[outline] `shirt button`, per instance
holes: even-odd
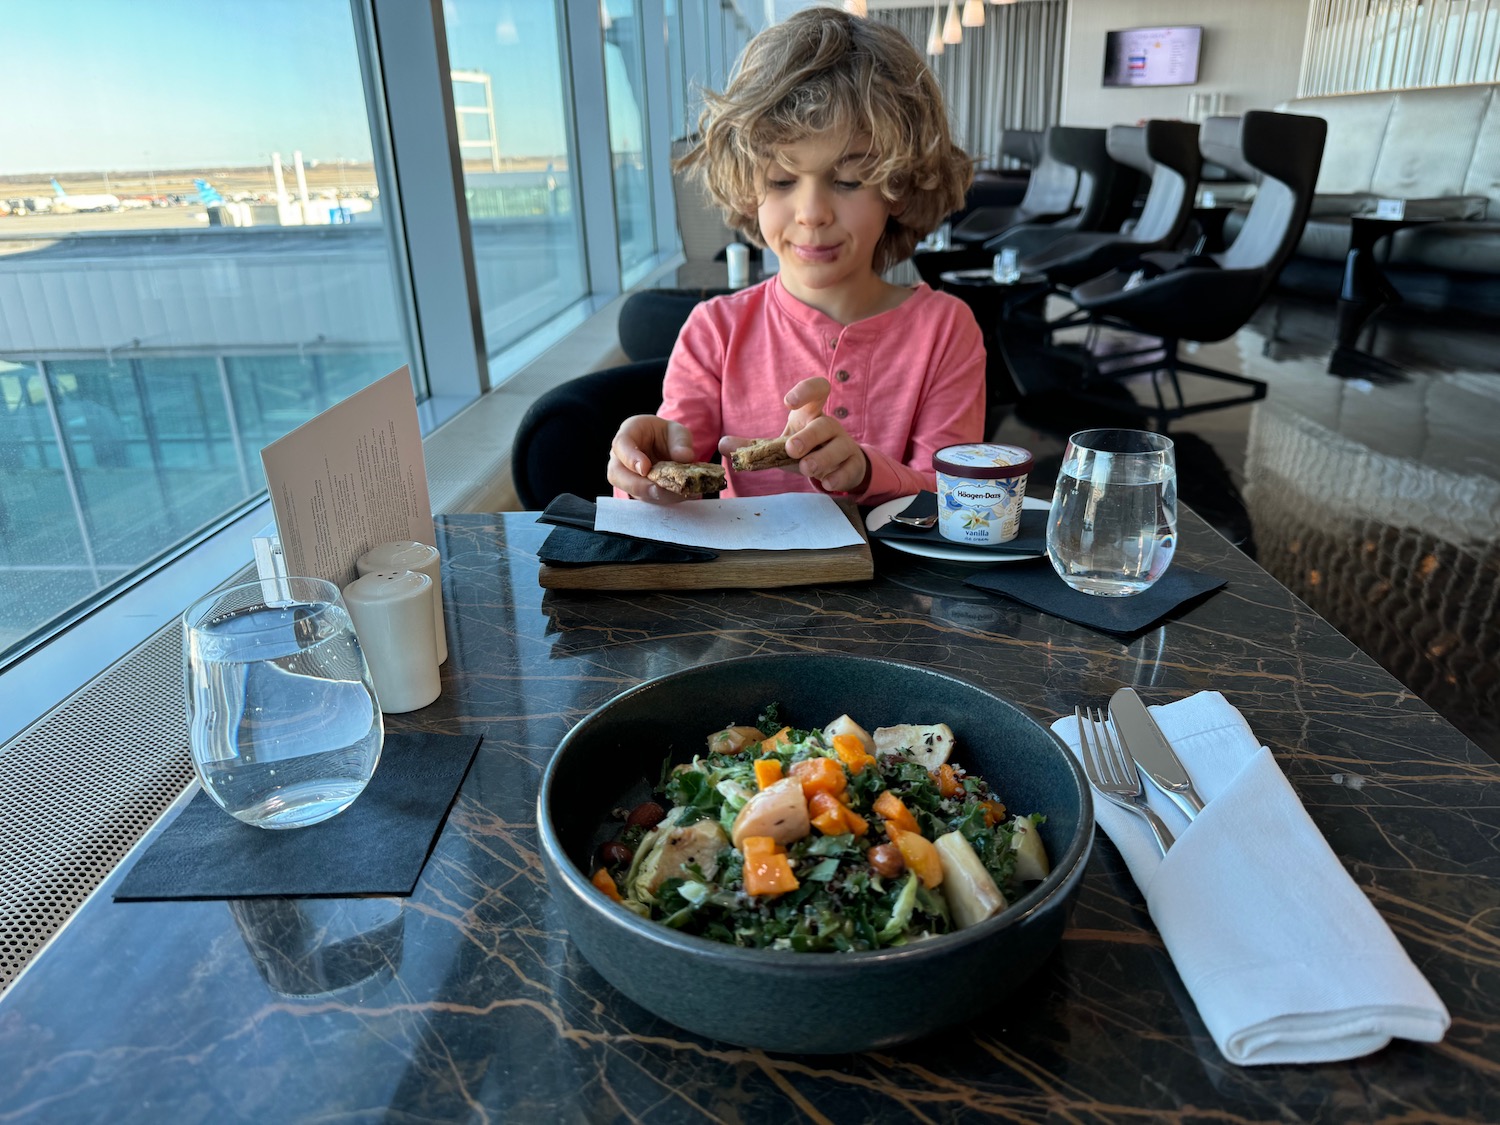
[[[845,406],[839,406],[834,411],[835,416],[841,419],[847,418],[849,414],[849,409]]]
[[[838,382],[847,382],[850,377],[850,373],[846,370],[840,370],[836,372],[835,378]]]

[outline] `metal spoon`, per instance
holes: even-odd
[[[939,516],[935,513],[929,516],[921,517],[913,517],[896,514],[890,517],[891,522],[923,529],[928,529],[934,526]]]

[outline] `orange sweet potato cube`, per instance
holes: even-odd
[[[920,833],[920,828],[914,816],[897,795],[889,789],[882,792],[873,804],[873,811],[885,820],[888,828],[893,827],[904,832]]]
[[[821,792],[836,796],[847,788],[848,776],[840,762],[830,758],[816,757],[796,763],[791,767],[790,774],[800,780],[805,795],[810,799],[815,794]]]

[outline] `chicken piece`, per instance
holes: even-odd
[[[955,745],[955,737],[951,729],[945,724],[921,726],[908,724],[899,726],[877,728],[873,735],[876,757],[882,757],[907,753],[912,760],[931,771],[946,763]]]
[[[838,735],[850,735],[859,739],[866,753],[872,755],[876,753],[875,741],[870,734],[847,714],[843,714],[825,727],[824,733],[830,742]]]
[[[732,726],[708,735],[707,744],[709,753],[736,754],[746,748],[763,740],[765,736],[758,728],[750,726]]]
[[[1004,910],[1007,905],[1005,898],[969,842],[960,832],[949,832],[934,841],[943,872],[943,887],[952,916],[960,929],[972,926]]]
[[[812,827],[800,778],[787,777],[762,790],[749,800],[734,820],[731,835],[734,846],[740,849],[742,840],[751,836],[769,836],[784,847],[808,835]]]
[[[1015,865],[1013,871],[1016,879],[1022,881],[1039,881],[1045,879],[1050,871],[1050,862],[1039,834],[1029,819],[1019,818],[1014,822],[1011,846],[1016,855]]]
[[[696,864],[705,879],[711,880],[718,871],[717,857],[727,842],[722,827],[715,820],[700,820],[688,826],[668,828],[661,842],[643,864],[636,878],[636,886],[652,895],[667,879],[690,877],[689,867]]]

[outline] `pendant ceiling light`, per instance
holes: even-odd
[[[939,56],[943,54],[945,49],[942,34],[942,21],[939,4],[935,3],[933,19],[927,43],[927,53],[931,56]]]
[[[867,7],[866,0],[844,0],[843,5],[845,11],[857,17],[867,17]]]
[[[963,31],[956,5],[956,0],[949,0],[947,13],[942,32],[942,39],[945,44],[957,45],[962,42]]]
[[[961,22],[964,27],[980,27],[985,25],[985,7],[984,0],[965,0],[961,18]]]

